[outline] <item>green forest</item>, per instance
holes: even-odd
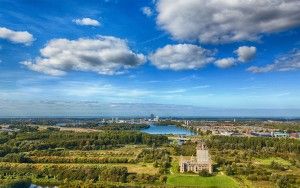
[[[27,187],[32,184],[43,186],[78,187],[174,187],[197,186],[210,188],[217,187],[221,188],[238,187],[300,187],[300,140],[287,138],[237,137],[205,135],[198,135],[187,137],[187,141],[181,145],[174,141],[174,135],[153,135],[132,130],[145,127],[141,125],[130,126],[123,124],[116,125],[112,124],[101,127],[98,131],[87,132],[63,131],[56,127],[40,127],[24,125],[12,125],[20,132],[0,132],[0,186],[5,187]],[[213,163],[213,175],[203,171],[198,174],[188,172],[183,174],[179,172],[179,161],[181,156],[196,156],[196,144],[198,140],[206,141]]]

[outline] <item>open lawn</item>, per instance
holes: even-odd
[[[48,128],[58,128],[62,131],[66,131],[81,132],[102,132],[102,130],[93,129],[89,128],[85,128],[73,127],[66,127],[50,126],[42,125],[38,125],[40,131],[41,130],[46,130]]]
[[[123,166],[128,168],[128,172],[132,173],[145,174],[145,173],[147,174],[154,175],[158,173],[158,169],[154,167],[152,163],[140,163],[136,164],[106,164],[104,165],[115,166]]]
[[[212,187],[217,188],[237,188],[239,187],[237,182],[233,179],[229,177],[224,175],[220,175],[209,177],[203,177],[195,175],[175,174],[177,175],[170,175],[167,182],[168,185],[177,186],[191,186],[204,188],[208,188]]]
[[[290,166],[291,164],[290,162],[279,157],[268,157],[270,158],[261,159],[257,158],[256,160],[255,158],[255,163],[257,164],[266,165],[270,165],[272,162],[273,161],[282,165],[286,166]]]
[[[173,161],[172,159],[171,175],[168,176],[167,184],[171,186],[181,187],[184,186],[188,186],[206,188],[214,187],[215,188],[238,188],[239,186],[238,182],[232,178],[228,176],[219,174],[215,176],[209,177],[202,177],[195,174],[183,174],[179,173],[179,169],[178,165],[179,157],[173,156],[172,155]]]

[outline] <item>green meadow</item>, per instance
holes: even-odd
[[[184,186],[188,186],[206,188],[235,188],[239,187],[239,185],[236,180],[228,176],[221,174],[209,177],[202,177],[198,175],[194,174],[183,174],[179,173],[178,164],[178,157],[173,156],[173,158],[171,170],[171,175],[168,176],[167,185],[174,186],[180,186],[180,187]]]
[[[262,165],[270,165],[273,161],[279,164],[286,166],[290,166],[291,164],[290,162],[279,157],[268,157],[270,158],[261,159],[257,158],[256,160],[255,158],[255,162]]]
[[[233,179],[225,175],[220,175],[209,177],[203,177],[195,175],[188,175],[184,174],[184,175],[177,174],[175,175],[170,175],[167,182],[168,185],[177,186],[192,186],[204,188],[208,188],[212,187],[217,188],[237,188],[239,187],[237,182]]]

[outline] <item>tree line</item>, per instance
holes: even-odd
[[[141,183],[153,183],[159,180],[160,176],[156,175],[129,173],[127,167],[117,166],[102,166],[68,165],[42,165],[20,164],[16,164],[0,163],[0,179],[4,180],[5,178],[12,179],[24,179],[26,178],[31,179],[48,180],[53,179],[60,183],[58,184],[63,184],[63,182],[73,182],[77,181],[92,182],[92,183],[99,182],[104,182]]]
[[[57,132],[47,131],[41,131],[37,132],[30,132],[18,133],[14,136],[10,136],[1,134],[0,141],[1,139],[0,150],[0,157],[4,157],[6,154],[11,153],[26,152],[36,150],[45,150],[59,148],[81,150],[90,150],[109,149],[122,146],[128,144],[143,144],[151,146],[154,145],[161,145],[168,142],[168,137],[161,135],[152,135],[145,133],[130,131],[117,131],[95,132],[86,133],[80,132],[75,132],[61,131]]]
[[[145,129],[150,127],[150,125],[146,124],[137,124],[121,123],[113,123],[109,124],[105,124],[97,127],[97,129],[102,130],[138,130]]]
[[[300,140],[295,139],[283,138],[276,138],[254,137],[239,137],[217,136],[212,136],[207,142],[208,147],[211,148],[222,150],[231,149],[244,149],[242,150],[248,149],[256,151],[259,151],[268,150],[274,153],[284,152],[295,153],[299,154],[300,152]]]

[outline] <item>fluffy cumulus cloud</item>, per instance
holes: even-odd
[[[155,53],[151,54],[149,58],[156,67],[160,69],[182,70],[195,69],[201,68],[210,63],[214,61],[214,52],[211,51],[200,47],[196,45],[188,44],[178,44],[176,45],[166,45],[165,47],[157,49]]]
[[[258,40],[262,34],[280,31],[299,26],[300,24],[300,0],[234,0],[213,0],[209,1],[205,0],[159,0],[156,5],[158,14],[157,23],[164,29],[171,33],[174,38],[186,40],[197,39],[201,42],[206,43],[222,43],[240,41],[251,41]]]
[[[283,55],[278,58],[271,64],[259,67],[257,66],[252,66],[247,69],[249,71],[255,73],[261,73],[278,71],[282,72],[285,71],[289,71],[300,70],[300,49],[296,49],[294,50],[293,50],[287,54]]]
[[[256,47],[250,46],[242,46],[233,52],[238,56],[236,58],[232,57],[219,59],[214,62],[215,66],[219,67],[220,68],[228,68],[239,64],[248,62],[254,58],[256,54]]]
[[[144,7],[140,10],[142,10],[143,14],[147,16],[148,17],[152,16],[153,14],[153,13],[150,7]]]
[[[88,18],[84,18],[80,19],[76,19],[72,21],[78,25],[93,26],[100,26],[100,22],[94,19]]]
[[[29,69],[51,75],[57,76],[64,75],[68,71],[72,70],[77,71],[90,71],[106,75],[111,75],[123,73],[127,69],[135,67],[144,63],[145,59],[144,55],[135,53],[129,48],[126,41],[121,39],[109,36],[100,36],[95,39],[87,39],[81,38],[77,40],[59,39],[51,40],[44,48],[40,50],[41,56],[34,59],[34,61],[25,61],[21,63],[29,68]]]
[[[220,59],[214,62],[215,65],[220,68],[227,68],[231,67],[237,63],[235,62],[237,62],[235,58],[223,58],[221,59]]]
[[[255,57],[256,53],[256,47],[250,46],[251,47],[247,46],[242,46],[238,48],[235,52],[238,56],[238,60],[242,62],[246,62],[251,60]]]
[[[30,45],[33,41],[34,40],[33,35],[26,31],[14,31],[10,29],[4,27],[0,27],[0,38],[8,40],[14,43],[21,43],[26,45]]]

